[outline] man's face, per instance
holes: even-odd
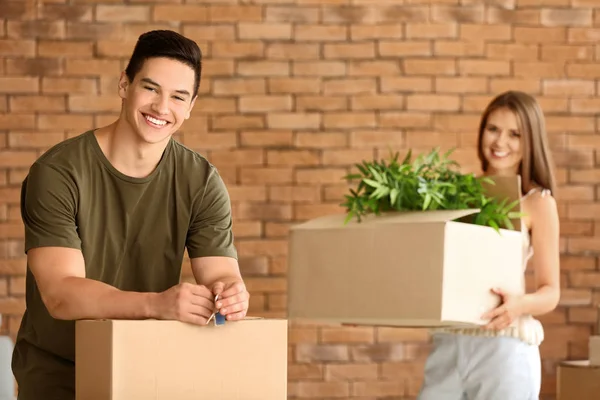
[[[142,142],[149,143],[158,143],[168,140],[180,127],[184,120],[188,119],[195,100],[192,96],[194,87],[195,77],[193,69],[179,61],[166,58],[151,58],[146,60],[132,82],[128,81],[127,77],[123,72],[119,85],[119,95],[124,101],[124,114],[127,121]]]

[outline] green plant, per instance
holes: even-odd
[[[511,219],[518,218],[519,214],[512,211],[517,204],[518,200],[509,203],[507,199],[499,201],[494,198],[486,196],[484,183],[495,184],[491,179],[458,172],[459,164],[449,158],[453,150],[440,155],[439,148],[435,148],[428,154],[421,154],[412,162],[412,149],[402,162],[398,161],[398,153],[391,155],[389,161],[364,161],[355,165],[359,172],[343,177],[349,182],[359,180],[358,186],[345,196],[346,201],[341,204],[347,211],[346,223],[355,217],[360,223],[361,217],[372,213],[378,215],[383,212],[396,211],[480,209],[473,217],[473,224],[490,226],[497,230],[504,228],[514,229]]]

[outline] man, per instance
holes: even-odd
[[[19,400],[74,400],[74,319],[168,319],[203,325],[217,308],[229,320],[239,320],[247,314],[249,297],[240,273],[233,241],[230,201],[226,188],[216,169],[201,156],[173,140],[172,136],[189,117],[197,96],[201,73],[201,53],[196,43],[172,31],[151,31],[140,36],[126,69],[121,76],[118,89],[122,104],[120,116],[113,124],[90,131],[54,146],[34,163],[22,187],[21,205],[27,257],[26,298],[27,306],[17,338],[12,365],[19,387]],[[197,284],[179,284],[182,260],[186,247]]]

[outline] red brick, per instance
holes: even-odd
[[[405,380],[397,380],[395,381],[357,381],[352,383],[352,388],[354,395],[361,396],[395,396],[404,395],[406,388]]]
[[[344,128],[359,128],[372,127],[376,126],[376,120],[374,112],[354,112],[352,113],[329,113],[324,115],[323,124],[326,129],[335,128],[335,129]]]
[[[460,6],[438,5],[431,5],[431,19],[435,22],[444,22],[455,21],[461,23],[480,23],[484,21],[485,9],[483,5],[464,5]]]
[[[224,22],[253,21],[257,22],[262,20],[263,11],[261,6],[257,5],[212,5],[209,9],[209,15],[210,21],[219,23]],[[206,9],[206,5],[201,5],[197,7]]]
[[[230,164],[237,165],[263,165],[265,159],[263,151],[258,149],[238,149],[234,150],[223,150],[211,151],[209,160],[217,166]],[[249,192],[244,194],[249,195]]]
[[[288,62],[272,61],[240,61],[237,66],[237,71],[240,75],[249,76],[288,76],[290,72],[290,67]]]
[[[349,109],[347,97],[334,96],[305,95],[296,97],[296,110],[306,112],[323,111],[340,111]]]
[[[284,6],[275,5],[271,6],[266,6],[266,11],[265,20],[268,22],[285,22],[308,23],[318,23],[320,13],[317,7],[300,7],[284,5]],[[271,3],[276,4],[281,3],[275,0],[274,0]]]
[[[238,242],[237,246],[241,254],[245,254],[247,256],[256,256],[260,255],[279,256],[287,255],[288,248],[286,240],[244,240]],[[246,280],[247,288],[250,293],[263,291],[266,292],[285,292],[287,288],[287,280],[283,278],[273,278],[250,278]]]
[[[33,38],[60,39],[65,38],[66,34],[66,26],[64,21],[9,21],[6,22],[7,37],[12,38],[26,39]]]
[[[318,152],[309,150],[269,150],[267,153],[267,164],[274,166],[314,166],[320,164],[320,157]]]
[[[41,96],[19,95],[17,96],[9,96],[9,106],[12,112],[44,111],[60,111],[64,112],[66,108],[65,96]]]
[[[541,24],[545,26],[591,26],[593,15],[592,9],[572,9],[558,8],[554,9],[546,8],[541,10],[540,19]]]
[[[15,130],[24,129],[30,129],[35,128],[35,114],[24,114],[0,114],[0,126],[4,129],[17,129]],[[2,157],[6,157],[4,153]],[[9,163],[4,166],[9,166]],[[0,164],[2,164],[1,160]]]
[[[292,93],[296,94],[301,93],[318,93],[321,89],[321,81],[316,78],[271,78],[268,82],[269,93]]]
[[[263,78],[253,78],[237,79],[214,79],[212,82],[212,90],[214,94],[221,95],[228,95],[257,94],[266,92],[266,80]]]
[[[37,93],[39,89],[39,79],[32,77],[14,77],[16,76],[4,77],[0,76],[0,93]]]
[[[389,94],[391,95],[357,95],[351,98],[351,108],[354,110],[389,110],[402,109],[404,105],[404,97],[402,96]]]
[[[376,380],[378,376],[378,364],[351,364],[345,365],[327,364],[325,367],[325,380],[330,381],[343,381],[366,380]]]
[[[208,133],[186,133],[184,143],[185,145],[198,150],[228,149],[236,147],[237,143],[237,137],[236,133],[224,132],[215,133],[212,132]],[[191,118],[187,123],[191,122]]]
[[[590,61],[594,59],[595,50],[593,46],[589,46],[581,45],[583,46],[567,45],[550,45],[548,46],[542,46],[541,60],[546,61],[559,61],[557,60],[569,61],[573,60],[580,61]]]
[[[319,364],[292,364],[288,366],[288,382],[291,383],[297,381],[316,380],[320,381],[323,380],[323,365]]]
[[[533,78],[561,78],[565,76],[565,67],[564,63],[556,62],[515,62],[513,66],[514,70],[514,74],[516,77]]]
[[[385,57],[396,57],[401,56],[405,57],[410,56],[428,56],[432,55],[432,43],[425,41],[380,41],[378,47],[378,55]]]
[[[488,58],[501,60],[505,60],[534,61],[538,59],[538,46],[534,44],[515,44],[493,43],[488,43],[486,50],[486,54]]]
[[[38,55],[44,57],[86,57],[84,56],[92,57],[93,53],[93,42],[69,41],[40,41],[38,44]]]
[[[339,61],[317,61],[313,62],[307,61],[293,61],[293,75],[298,76],[320,76],[325,77],[330,76],[337,77],[346,75],[347,64]]]
[[[231,185],[227,188],[232,202],[249,201],[265,201],[267,198],[266,192],[266,188],[262,186],[253,186],[235,185]],[[226,151],[211,152],[211,156],[218,152],[219,155],[223,155],[227,153]]]
[[[232,113],[236,111],[236,100],[233,98],[217,98],[209,96],[203,96],[202,98],[198,98],[192,115],[199,113],[203,114],[220,113]]]
[[[458,61],[459,71],[462,75],[485,76],[494,76],[509,75],[511,68],[509,61],[478,60],[470,60],[464,59]]]
[[[595,92],[595,84],[593,80],[553,79],[546,79],[542,82],[543,94],[551,96],[556,95],[566,96],[589,95],[593,95]]]
[[[371,76],[392,75],[397,75],[400,71],[400,63],[397,61],[377,60],[379,61],[353,61],[348,64],[348,76]]]
[[[316,59],[319,58],[320,50],[318,44],[304,43],[268,43],[266,53],[268,59],[275,60],[288,60],[292,59],[297,60],[301,59],[306,60]]]
[[[241,133],[241,144],[244,146],[256,146],[273,147],[288,146],[292,144],[293,135],[291,131],[285,130],[271,130],[267,131],[246,131]]]
[[[115,21],[120,22],[141,22],[148,21],[150,17],[150,7],[146,6],[130,5],[97,5],[96,8],[95,17],[96,21],[107,22],[111,22]],[[156,6],[155,11],[155,16],[157,12],[157,9],[160,10],[160,6]],[[171,5],[171,9],[177,6]]]
[[[290,223],[270,222],[265,222],[265,237],[270,238],[286,238],[289,236],[289,232],[291,224]],[[273,308],[270,301],[270,309],[285,309],[285,307],[280,307],[277,304],[277,308]]]
[[[105,40],[122,40],[124,37],[124,28],[117,23],[101,23],[79,22],[69,22],[67,25],[67,38],[71,39],[90,40],[96,40],[100,39]]]
[[[460,106],[460,97],[451,95],[435,95],[415,94],[407,97],[407,110],[418,110],[420,111],[425,110],[453,111],[457,111]]]
[[[520,27],[516,26],[513,31],[513,39],[518,43],[528,44],[529,43],[566,43],[567,33],[566,28],[560,27]]]
[[[411,130],[411,131],[406,132],[406,145],[411,148],[428,147],[432,148],[437,146],[448,147],[457,147],[459,142],[457,133],[445,132],[445,133],[426,131],[415,131]]]
[[[0,53],[4,56],[35,56],[35,51],[36,46],[34,40],[0,39]]]
[[[407,59],[403,61],[403,66],[405,74],[410,75],[456,75],[456,61],[448,59]]]
[[[211,42],[211,57],[222,58],[242,58],[263,57],[265,49],[264,42],[256,41],[232,42],[221,41],[217,42]]]
[[[595,44],[600,38],[600,28],[570,28],[568,31],[568,43],[578,43]]]
[[[329,44],[325,43],[323,52],[326,59],[358,59],[375,58],[375,47],[374,43],[343,43]]]
[[[239,38],[244,40],[251,39],[272,40],[276,39],[285,40],[290,40],[292,37],[292,25],[288,23],[287,24],[277,23],[266,23],[262,22],[258,23],[250,22],[242,22],[238,24],[238,30]]]
[[[350,389],[349,387],[350,383],[346,382],[317,382],[301,381],[297,383],[297,388],[296,393],[299,398],[329,398],[348,397],[350,394]],[[303,1],[310,1],[308,0],[300,0]],[[314,1],[316,0],[309,0]]]
[[[292,101],[292,97],[288,95],[269,95],[255,96],[247,95],[239,99],[239,110],[244,113],[261,112],[291,111],[293,103]]]
[[[321,123],[321,116],[316,113],[270,113],[267,117],[267,123],[269,128],[274,129],[315,129],[319,127]]]
[[[274,186],[269,188],[269,200],[277,202],[285,202],[300,203],[305,202],[310,203],[319,202],[322,197],[318,188],[311,186]]]
[[[436,40],[434,44],[434,54],[437,56],[480,56],[484,55],[485,49],[485,45],[483,41],[459,41],[451,40],[447,41],[443,40]]]
[[[486,93],[487,91],[488,82],[486,78],[472,77],[474,78],[462,77],[438,77],[435,82],[435,91],[438,93]]]
[[[341,25],[323,25],[304,24],[300,25],[295,25],[293,38],[297,41],[316,41],[320,42],[329,41],[343,41],[349,38],[348,27]]]
[[[592,114],[596,113],[600,104],[600,99],[596,98],[574,98],[570,100],[570,110],[575,113],[586,114]]]
[[[40,19],[49,20],[86,21],[92,21],[92,6],[84,4],[53,4],[43,3],[38,8],[38,16]]]
[[[345,147],[348,142],[348,135],[345,133],[334,132],[336,133],[320,132],[300,132],[295,135],[294,146],[302,148],[336,148]]]
[[[547,130],[549,132],[591,132],[589,133],[595,132],[595,123],[594,118],[590,117],[568,116],[546,116]],[[580,142],[589,142],[593,136],[589,135],[569,135],[569,145],[572,145],[576,147],[581,146]]]
[[[326,165],[336,166],[349,165],[353,165],[365,159],[374,159],[374,154],[372,150],[353,149],[351,150],[327,150],[323,152],[323,164]],[[340,199],[344,197],[342,196]]]
[[[403,28],[402,24],[376,24],[374,25],[352,25],[350,28],[350,35],[352,40],[379,39],[377,40],[386,39],[391,39],[398,40],[404,37]]]
[[[574,78],[592,79],[597,76],[600,71],[600,65],[592,63],[587,64],[581,63],[576,64],[569,64],[566,66],[567,76]]]
[[[433,78],[427,77],[380,77],[380,91],[384,93],[387,92],[429,92],[433,90]]]
[[[116,96],[97,96],[81,95],[79,96],[69,96],[68,103],[69,110],[73,112],[111,112],[109,111],[119,112],[121,108],[121,104],[120,99]]]
[[[245,185],[264,184],[288,184],[292,182],[292,178],[293,172],[291,168],[273,167],[248,167],[240,170],[240,183]]]
[[[59,75],[63,73],[63,60],[54,58],[18,58],[14,59],[6,59],[6,74],[9,75],[36,76],[35,77],[53,75]]]
[[[406,37],[412,39],[418,38],[427,39],[453,38],[457,37],[458,32],[458,28],[456,24],[448,23],[406,23]]]
[[[268,293],[277,292],[284,292],[287,287],[287,283],[285,279],[281,278],[273,278],[251,277],[246,280],[247,289],[250,293],[257,292],[264,292]],[[251,241],[240,241],[240,246],[248,244],[251,245],[258,245],[255,249],[268,249],[270,248],[274,250],[280,248],[285,248],[285,242],[281,241],[265,241],[259,246],[257,242]]]
[[[360,148],[382,146],[395,146],[400,147],[405,144],[405,138],[402,132],[396,131],[380,131],[382,130],[362,131],[358,130],[351,133],[351,143],[352,147]]]
[[[523,9],[505,8],[500,6],[496,7],[492,6],[487,8],[486,13],[486,22],[490,24],[499,24],[522,25],[536,25],[539,23],[540,15],[540,10],[535,8],[531,9]]]
[[[225,25],[221,24],[217,25],[186,25],[183,26],[183,35],[199,42],[207,41],[226,40],[236,40],[235,25]]]
[[[98,75],[111,74],[117,75],[121,73],[119,62],[113,60],[85,59],[66,59],[66,72],[71,75]]]
[[[28,2],[12,1],[5,1],[0,4],[0,15],[7,19],[20,20],[26,20],[35,19],[36,13],[36,8],[37,4]]]
[[[260,116],[229,115],[214,115],[211,117],[212,127],[213,130],[249,129],[260,129],[265,127],[264,117]]]

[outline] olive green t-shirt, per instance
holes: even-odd
[[[58,144],[41,156],[32,166],[22,185],[21,209],[25,230],[25,252],[34,247],[57,246],[80,249],[83,253],[87,278],[104,282],[122,290],[144,292],[161,292],[179,283],[184,252],[186,247],[190,258],[209,256],[238,257],[233,242],[230,200],[225,185],[215,167],[200,155],[171,139],[156,169],[146,178],[133,178],[122,174],[112,166],[100,148],[92,130]],[[74,399],[75,322],[52,319],[43,302],[31,272],[27,268],[26,283],[26,309],[18,334],[13,357],[13,371],[20,387],[19,400],[60,399]]]

